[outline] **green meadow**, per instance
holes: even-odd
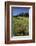
[[[13,24],[12,22],[13,26],[12,24],[13,30],[12,28],[13,36],[24,36],[29,35],[29,17],[19,16],[18,17],[14,16],[13,17]]]

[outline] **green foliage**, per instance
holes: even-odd
[[[29,18],[27,17],[23,17],[19,16],[17,17],[13,17],[13,35],[16,36],[24,36],[25,34],[25,36],[29,34]]]

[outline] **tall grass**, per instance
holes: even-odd
[[[19,16],[17,17],[13,17],[13,27],[12,25],[13,29],[13,35],[16,36],[24,36],[29,35],[29,18],[27,17],[23,17]]]

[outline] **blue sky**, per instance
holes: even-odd
[[[14,17],[15,16],[21,13],[29,13],[29,8],[21,7],[14,7],[12,8],[13,12],[13,14],[11,10],[11,15],[12,13]]]

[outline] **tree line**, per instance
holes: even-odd
[[[22,16],[25,17],[29,17],[29,13],[21,13],[18,15],[14,15],[14,17]]]

